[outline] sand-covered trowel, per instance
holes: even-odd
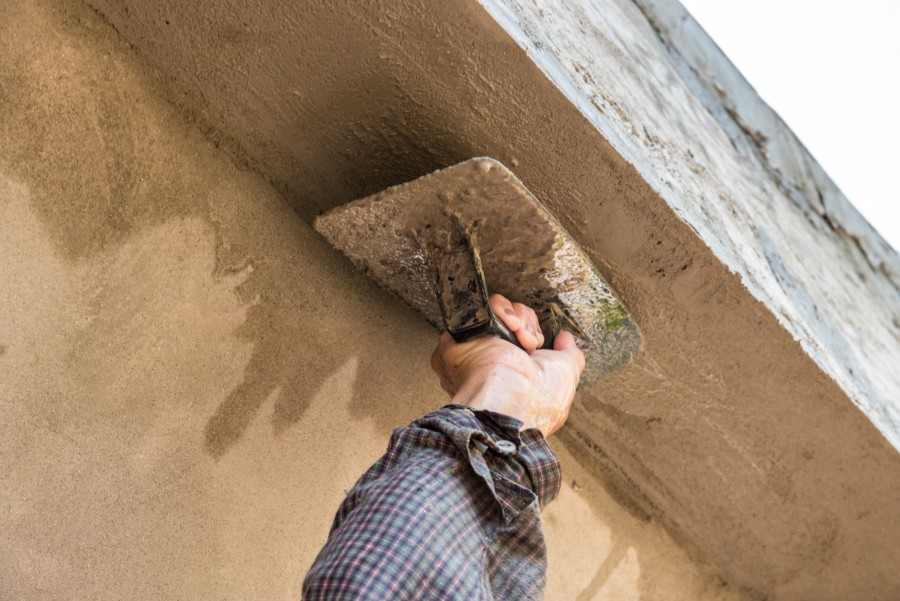
[[[545,347],[550,347],[554,336],[562,329],[572,332],[587,361],[581,384],[588,383],[627,363],[641,346],[641,336],[626,309],[577,243],[511,171],[493,158],[474,158],[337,208],[315,219],[314,228],[361,269],[420,313],[436,327],[447,330],[458,342],[485,335],[498,336],[518,345],[515,337],[492,312],[488,302],[488,290],[535,309],[545,337]]]

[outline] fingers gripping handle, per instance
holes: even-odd
[[[481,327],[464,330],[455,332],[448,330],[456,342],[464,342],[482,336],[492,336],[504,340],[524,349],[517,337],[488,307],[488,311],[490,311],[490,320]]]
[[[491,309],[488,292],[474,234],[471,228],[466,228],[458,219],[451,217],[449,227],[441,229],[439,233],[434,233],[427,244],[420,243],[434,269],[436,298],[444,320],[445,328],[458,343],[482,336],[493,336],[507,341],[524,349],[518,338]],[[548,337],[551,346],[546,348],[552,348],[552,337]]]

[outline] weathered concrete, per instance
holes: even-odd
[[[115,32],[85,5],[41,0],[0,5],[0,340],[0,598],[22,600],[83,599],[297,599],[302,575],[326,536],[334,510],[353,481],[384,448],[390,429],[442,403],[443,396],[427,365],[436,332],[354,270],[307,226],[262,177],[233,162],[165,100],[166,81],[146,70]],[[559,499],[545,512],[551,565],[548,599],[737,601],[739,595],[675,545],[658,523],[633,518],[557,440],[567,478]]]
[[[259,3],[92,0],[123,36],[185,92],[172,95],[238,162],[264,172],[306,221],[318,212],[472,156],[491,155],[510,165],[581,243],[630,307],[645,337],[644,351],[630,367],[582,392],[567,436],[577,454],[636,515],[657,517],[682,539],[716,562],[730,581],[769,599],[895,599],[900,597],[900,456],[869,419],[891,436],[891,401],[897,397],[897,295],[890,252],[880,256],[839,198],[788,187],[788,171],[747,122],[721,118],[732,106],[703,93],[704,77],[692,78],[674,41],[666,45],[636,4],[619,0],[576,8],[560,2],[486,4],[498,21],[476,3],[422,3],[411,0],[271,6]],[[243,328],[254,349],[246,376],[206,426],[206,447],[223,462],[231,461],[260,405],[275,390],[312,389],[353,355],[361,371],[348,414],[382,433],[416,403],[359,393],[385,384],[383,349],[345,325],[359,352],[322,342],[315,355],[284,354],[328,313],[313,292],[306,304],[278,304],[300,277],[276,269],[253,290],[261,299],[248,316],[265,316],[258,328]],[[110,240],[124,240],[153,213],[141,203],[119,205],[102,199],[144,189],[140,179],[125,178],[112,189],[102,177],[94,193],[64,204],[32,202],[72,260],[94,256],[106,246],[79,230],[105,224]],[[334,311],[387,326],[404,340],[415,340],[422,326],[383,297],[378,308],[397,319],[348,310],[337,301],[348,295],[360,306],[372,293],[359,279],[334,294]],[[237,247],[223,265],[253,263],[255,278],[287,242],[263,227],[249,234],[263,249]],[[304,428],[319,423],[311,395],[299,395],[277,412]],[[807,156],[782,144],[776,152],[815,171]],[[327,291],[339,260],[325,258],[320,285]],[[334,363],[296,373],[294,363],[303,358]],[[643,4],[659,30],[671,31],[662,12]],[[319,269],[299,251],[290,260]],[[407,364],[407,382],[426,377]],[[260,211],[248,201],[241,211],[255,215]],[[14,164],[38,164],[32,153]],[[106,135],[129,130],[128,120]]]
[[[824,371],[834,378],[890,441],[900,449],[900,370],[895,367],[900,356],[900,257],[856,211],[772,109],[766,105],[677,0],[646,0],[593,3],[543,2],[539,10],[533,3],[516,0],[486,0],[484,4],[526,49],[540,67],[637,169],[662,197],[699,235],[755,296],[767,306]]]

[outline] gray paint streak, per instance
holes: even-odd
[[[561,90],[612,143],[732,271],[739,274],[749,291],[767,306],[821,368],[836,381],[896,448],[900,448],[900,370],[896,369],[900,344],[900,257],[857,212],[778,116],[767,106],[683,7],[676,0],[613,0],[596,4],[547,0],[539,5],[521,0],[481,0],[485,7]]]

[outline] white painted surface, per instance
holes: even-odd
[[[545,0],[538,5],[524,0],[481,0],[484,6],[582,112],[643,175],[728,267],[739,274],[752,294],[766,304],[824,371],[834,378],[896,448],[900,446],[900,258],[851,205],[784,124],[762,100],[677,1],[609,0],[588,3]]]

